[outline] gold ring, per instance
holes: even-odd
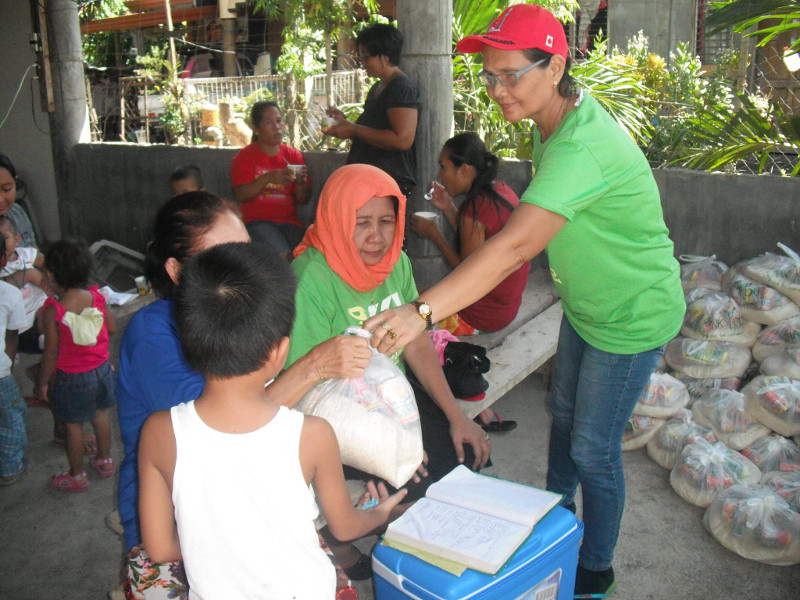
[[[396,340],[398,336],[395,332],[390,330],[388,333],[388,336],[394,341]]]
[[[382,322],[380,326],[384,329],[389,329],[390,327],[391,326],[387,323],[389,322]]]

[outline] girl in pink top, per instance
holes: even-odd
[[[116,331],[112,315],[106,312],[105,299],[94,285],[87,289],[92,257],[85,243],[79,241],[63,240],[53,244],[45,260],[44,266],[58,300],[51,296],[44,304],[40,318],[45,337],[45,345],[35,393],[44,402],[47,398],[49,389],[56,418],[66,423],[66,450],[69,463],[69,471],[52,475],[49,481],[51,487],[65,491],[85,491],[90,487],[83,461],[83,445],[82,424],[88,421],[92,423],[97,440],[98,454],[90,459],[90,464],[102,478],[110,477],[114,472],[114,462],[110,455],[111,433],[106,411],[115,404],[114,384],[109,359],[109,335]]]

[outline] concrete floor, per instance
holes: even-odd
[[[104,524],[105,516],[115,508],[116,478],[102,480],[89,469],[92,488],[83,494],[58,493],[47,488],[47,475],[67,467],[64,451],[51,445],[52,422],[49,410],[30,408],[28,420],[28,448],[29,472],[19,484],[0,488],[0,600],[102,600],[121,580],[122,540]],[[702,528],[703,509],[687,504],[670,489],[667,472],[648,458],[644,449],[625,454],[628,499],[614,565],[619,583],[613,598],[620,600],[693,600],[697,599],[796,600],[800,597],[800,567],[772,567],[744,559],[723,548]],[[548,419],[544,406],[545,386],[540,376],[533,374],[496,405],[504,418],[516,420],[520,425],[513,432],[494,436],[493,466],[486,473],[542,487],[545,479]],[[371,581],[357,585],[361,600],[374,599]],[[114,458],[121,459],[121,446],[115,424]],[[375,541],[374,536],[358,543],[367,552]],[[31,387],[23,376],[19,376],[25,394]],[[23,363],[14,372],[21,375]]]

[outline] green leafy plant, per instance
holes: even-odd
[[[167,52],[165,47],[153,46],[146,55],[137,57],[137,74],[151,81],[154,92],[160,94],[164,104],[164,111],[159,117],[159,121],[163,126],[168,138],[168,142],[173,143],[179,141],[187,131],[187,121],[189,117],[190,108],[184,100],[183,87],[172,67],[170,61],[165,58]]]

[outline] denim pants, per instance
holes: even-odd
[[[302,240],[305,230],[304,228],[290,223],[274,223],[266,221],[253,221],[246,224],[245,226],[252,241],[268,245],[274,251],[278,253],[287,253],[292,251]]]
[[[621,450],[621,442],[625,426],[637,401],[643,392],[662,352],[663,347],[636,354],[616,354],[602,351],[583,341],[564,316],[561,324],[553,375],[547,401],[553,419],[550,432],[547,489],[564,495],[563,505],[572,502],[580,482],[583,501],[584,536],[578,563],[586,569],[600,571],[611,567],[624,506],[625,486]]]
[[[6,477],[17,474],[23,467],[23,453],[27,443],[26,428],[26,404],[21,396],[16,381],[12,375],[0,378],[0,476]]]

